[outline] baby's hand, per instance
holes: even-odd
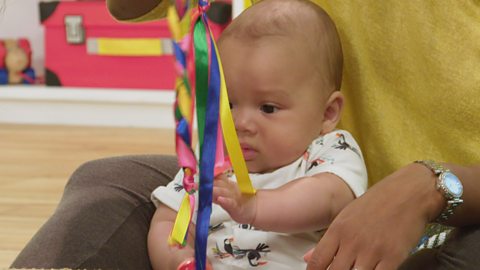
[[[178,266],[177,270],[195,270],[195,259],[193,258],[189,258],[184,261]],[[213,270],[213,268],[211,265],[211,263],[207,260],[206,270]]]
[[[224,210],[228,212],[232,219],[239,223],[244,224],[251,224],[254,222],[256,214],[256,197],[253,195],[245,195],[241,193],[238,184],[228,179],[228,178],[225,174],[221,174],[216,177],[214,181],[213,196],[213,202],[221,206]]]

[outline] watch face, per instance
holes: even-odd
[[[443,180],[443,183],[446,189],[453,197],[457,197],[457,198],[461,196],[463,192],[463,187],[460,181],[453,173],[449,172],[443,172],[441,176]]]

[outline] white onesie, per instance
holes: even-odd
[[[303,254],[315,246],[319,239],[321,232],[308,232],[296,234],[288,234],[256,230],[251,225],[239,224],[232,220],[226,211],[219,206],[213,204],[207,248],[207,257],[214,269],[306,269],[306,264],[303,260]],[[357,197],[364,193],[367,187],[367,172],[361,152],[353,137],[345,130],[336,130],[332,132],[316,138],[301,157],[292,163],[270,173],[262,174],[250,174],[251,181],[255,189],[274,189],[300,177],[309,176],[325,172],[334,174],[344,180]],[[161,186],[154,190],[152,194],[152,199],[156,205],[162,203],[177,211],[185,193],[182,184],[183,172],[181,169],[172,182],[165,187]],[[192,221],[196,221],[196,210]],[[231,180],[235,181],[234,175]]]

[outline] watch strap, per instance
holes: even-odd
[[[435,220],[435,222],[443,222],[447,220],[452,214],[453,216],[454,210],[455,208],[463,203],[463,200],[459,198],[455,198],[447,201],[447,206]]]
[[[451,171],[440,164],[432,160],[418,160],[414,162],[417,163],[422,164],[431,170],[434,174],[438,176],[443,172],[447,172]]]
[[[463,201],[461,198],[453,197],[449,197],[445,191],[442,183],[440,183],[440,177],[442,173],[449,172],[451,173],[451,171],[440,164],[432,160],[418,160],[414,162],[423,165],[431,170],[437,177],[437,181],[436,185],[438,190],[442,193],[447,203],[447,205],[445,208],[435,220],[434,222],[438,222],[438,223],[446,221],[453,214],[456,207],[463,203]]]

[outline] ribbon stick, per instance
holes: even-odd
[[[185,246],[187,233],[194,212],[195,202],[195,195],[198,190],[198,211],[196,223],[195,256],[196,269],[206,269],[206,249],[212,204],[213,181],[216,174],[222,173],[231,162],[241,192],[245,194],[254,194],[255,190],[250,181],[247,168],[239,144],[229,106],[227,91],[220,59],[214,39],[210,29],[206,11],[209,6],[208,0],[200,0],[196,8],[187,8],[188,1],[177,0],[168,10],[168,21],[172,32],[174,53],[176,60],[175,68],[177,72],[176,99],[174,106],[174,111],[176,126],[176,149],[180,166],[184,172],[183,185],[186,193],[183,199],[173,228],[169,238],[169,244],[174,245]],[[199,150],[199,158],[195,156],[192,146],[192,132],[195,107],[196,109]],[[228,152],[228,157],[224,155],[223,146],[224,141]],[[197,173],[197,163],[199,182],[197,186],[194,179]]]
[[[188,76],[187,61],[188,45],[188,35],[183,34],[179,16],[175,6],[170,6],[167,13],[167,18],[173,38],[172,40],[176,62],[175,63],[175,69],[177,73],[176,88],[176,99],[174,105],[174,113],[176,125],[176,134],[175,138],[177,155],[179,164],[183,171],[183,187],[186,193],[183,199],[172,231],[169,237],[168,241],[170,245],[176,245],[185,246],[188,229],[194,211],[195,199],[193,195],[197,187],[194,180],[197,168],[197,160],[192,149],[192,137],[193,119],[195,100],[192,96],[193,92],[191,88]],[[184,17],[186,21],[190,17]]]

